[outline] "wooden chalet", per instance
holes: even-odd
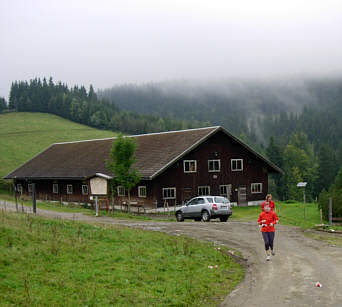
[[[178,205],[191,198],[200,195],[225,195],[234,203],[240,205],[255,204],[265,199],[268,189],[268,173],[282,173],[282,170],[221,127],[208,127],[195,129],[130,136],[137,142],[136,161],[135,168],[141,173],[141,181],[131,191],[131,200],[150,208],[162,206],[167,201],[169,206]],[[106,164],[114,138],[59,143],[55,143],[3,178],[13,180],[18,193],[30,194],[32,189],[31,183],[35,183],[37,199],[51,200],[69,202],[89,202],[91,193],[90,184],[91,178],[98,177],[104,182],[116,175],[108,172]],[[127,191],[122,187],[117,187],[116,200],[117,205],[127,200]],[[111,195],[108,186],[107,197]]]

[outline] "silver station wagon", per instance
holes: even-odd
[[[201,221],[208,222],[214,218],[219,218],[221,222],[226,222],[231,214],[232,214],[231,205],[228,199],[224,197],[220,196],[200,196],[191,199],[183,206],[178,209],[175,214],[178,222],[181,222],[185,219],[193,219],[196,221]]]

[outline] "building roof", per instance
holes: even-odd
[[[109,157],[109,154],[114,138],[102,139],[60,143],[55,143],[3,178],[8,179],[75,179],[82,180],[90,177],[97,173],[101,173],[108,176],[113,176],[106,168],[106,161]],[[153,179],[182,157],[218,131],[222,131],[239,143],[267,164],[271,172],[282,172],[282,170],[266,159],[221,127],[207,127],[194,129],[130,136],[135,139],[137,143],[136,160],[135,166],[139,171],[143,179]]]

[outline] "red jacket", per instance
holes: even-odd
[[[271,211],[274,211],[275,207],[275,204],[273,200],[271,200],[270,202],[269,200],[269,205],[271,209]],[[265,200],[261,205],[262,211],[264,211],[264,206],[265,206],[267,202]]]
[[[261,228],[262,233],[263,232],[274,232],[275,230],[274,226],[272,226],[278,223],[278,218],[275,212],[272,211],[268,212],[263,211],[263,212],[260,213],[258,221],[259,223],[259,225],[266,225]],[[272,223],[273,225],[271,225]]]

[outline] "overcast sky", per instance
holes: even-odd
[[[110,1],[62,0],[51,1],[41,0],[0,0],[0,96],[7,97],[11,82],[15,80],[27,80],[35,77],[52,76],[55,81],[61,80],[71,85],[77,84],[92,85],[96,88],[110,87],[114,84],[185,79],[214,79],[238,77],[262,77],[342,74],[342,0],[249,0],[204,0],[114,0]]]

